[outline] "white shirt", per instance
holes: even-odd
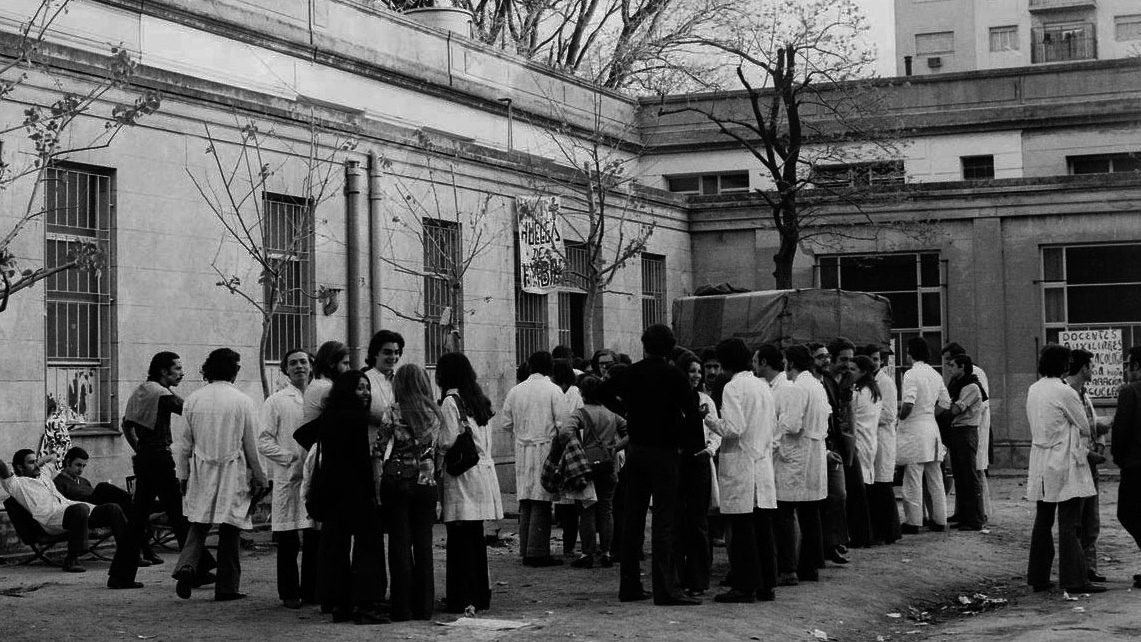
[[[31,514],[35,521],[42,526],[49,535],[57,535],[66,532],[63,526],[64,513],[71,505],[84,504],[94,509],[93,504],[66,499],[57,489],[52,479],[55,473],[44,466],[39,477],[12,476],[6,479],[0,480],[3,489]]]
[[[1083,404],[1077,392],[1061,378],[1041,378],[1029,387],[1027,398],[1027,412],[1032,437],[1026,498],[1031,501],[1062,502],[1073,498],[1096,495],[1096,491],[1087,459],[1090,429]]]
[[[898,423],[897,446],[897,464],[908,465],[939,461],[941,444],[935,416],[935,408],[937,404],[943,407],[950,407],[950,398],[941,376],[929,365],[921,361],[915,361],[912,367],[903,376],[902,404],[913,404],[910,414]]]

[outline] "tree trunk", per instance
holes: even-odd
[[[269,378],[268,378],[265,367],[267,347],[273,314],[272,311],[263,317],[262,329],[259,340],[258,359],[257,363],[263,395],[263,399],[267,399],[271,394]]]
[[[786,199],[776,217],[778,223],[777,227],[780,239],[779,251],[773,256],[775,289],[792,289],[793,285],[792,278],[793,264],[799,242],[799,227],[797,219],[795,202]]]
[[[583,326],[584,330],[583,357],[589,359],[593,354],[604,342],[601,304],[601,295],[596,284],[588,283],[583,308]]]

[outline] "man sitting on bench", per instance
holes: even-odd
[[[76,446],[69,449],[64,456],[63,467],[59,474],[54,477],[54,485],[65,498],[73,501],[84,502],[100,506],[104,504],[116,504],[121,508],[125,515],[129,515],[133,504],[133,498],[128,491],[109,482],[101,482],[93,486],[91,482],[82,475],[91,458],[85,449]],[[149,543],[150,533],[148,528],[147,537],[140,543],[141,555],[141,566],[163,563],[163,559],[156,555]]]
[[[124,579],[133,577],[137,568],[138,556],[137,546],[127,541],[127,520],[121,508],[113,503],[96,506],[88,503],[69,500],[59,493],[50,476],[42,470],[43,465],[55,461],[55,455],[39,460],[30,449],[21,449],[14,455],[11,470],[4,461],[0,461],[0,485],[19,505],[25,509],[48,534],[69,533],[68,551],[63,564],[64,572],[82,572],[86,570],[78,561],[78,557],[89,549],[88,537],[90,528],[110,527],[116,541],[116,551],[111,564],[107,586],[113,589],[142,588],[142,583]]]

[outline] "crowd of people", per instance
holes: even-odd
[[[523,365],[497,416],[466,355],[447,352],[434,366],[434,381],[422,364],[400,364],[405,345],[402,335],[384,329],[371,337],[363,370],[352,370],[346,345],[328,340],[312,355],[300,348],[287,351],[279,365],[289,384],[258,405],[235,386],[241,355],[225,347],[212,351],[200,369],[206,384],[183,400],[172,391],[184,378],[180,356],[160,351],[124,409],[123,434],[134,453],[135,492],[83,478],[88,453],[72,447],[53,479],[53,460],[22,449],[0,471],[4,489],[50,533],[69,535],[64,571],[80,572],[91,528],[110,527],[117,543],[106,586],[113,589],[140,588],[136,568],[163,562],[149,545],[151,512],[163,512],[181,550],[172,574],[178,598],[213,583],[215,601],[241,600],[240,535],[260,498],[271,492],[271,526],[277,546],[277,592],[285,608],[316,604],[336,622],[367,624],[430,618],[437,607],[452,613],[489,610],[492,600],[483,522],[504,517],[491,442],[492,421],[513,438],[521,564],[538,568],[569,564],[579,570],[620,565],[619,600],[696,606],[711,589],[713,547],[726,546],[730,568],[714,601],[736,603],[774,600],[778,588],[819,581],[825,563],[848,564],[850,549],[891,544],[922,529],[980,531],[988,519],[990,418],[988,377],[958,343],[942,347],[942,375],[933,368],[929,343],[918,336],[906,342],[907,367],[898,390],[885,345],[856,346],[842,337],[825,344],[747,346],[740,338],[727,339],[699,354],[677,345],[669,327],[655,324],[643,332],[641,361],[603,348],[584,361],[564,347],[534,353]],[[1113,428],[1112,457],[1122,469],[1119,519],[1141,546],[1141,523],[1133,510],[1141,481],[1141,348],[1132,348],[1115,420],[1098,419],[1084,387],[1091,379],[1091,353],[1050,344],[1040,352],[1039,379],[1028,391],[1027,410],[1032,436],[1027,497],[1037,505],[1026,581],[1037,591],[1052,588],[1053,522],[1058,521],[1059,583],[1069,591],[1102,592],[1096,554],[1098,464],[1105,460],[1104,436]],[[447,535],[444,598],[436,603],[431,529],[439,519]],[[641,583],[647,515],[651,515],[651,591]],[[553,520],[562,525],[563,556],[551,553]],[[955,491],[953,514],[947,515],[946,459]],[[172,438],[171,416],[186,419],[177,446]],[[902,521],[893,487],[902,468]],[[204,544],[216,527],[216,557]]]

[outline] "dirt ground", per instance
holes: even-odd
[[[492,610],[478,617],[529,623],[516,631],[487,631],[438,625],[457,618],[439,612],[433,621],[372,626],[335,625],[314,607],[293,611],[281,608],[274,586],[274,552],[267,533],[253,533],[254,549],[243,551],[243,588],[251,597],[240,602],[213,603],[211,591],[198,591],[190,601],[177,600],[169,574],[176,554],[165,552],[166,564],[140,570],[138,579],[147,585],[139,591],[106,591],[106,562],[90,562],[88,573],[72,575],[39,564],[0,566],[0,632],[4,639],[27,641],[219,640],[302,639],[503,640],[799,640],[828,639],[859,642],[897,640],[1134,640],[1141,631],[1136,605],[1141,593],[1130,588],[1132,574],[1141,570],[1141,554],[1115,521],[1116,480],[1102,484],[1101,571],[1110,577],[1110,593],[1068,601],[1059,590],[1035,595],[1023,584],[1032,508],[1024,499],[1023,476],[991,479],[996,510],[986,533],[922,533],[890,546],[851,551],[851,565],[824,569],[820,583],[778,589],[776,602],[741,605],[704,604],[696,607],[657,607],[648,602],[625,604],[617,600],[618,569],[522,568],[514,542],[515,522],[507,519],[497,525],[508,546],[490,549],[493,590]],[[444,530],[436,526],[436,597],[443,595]],[[715,578],[723,576],[728,567],[724,549],[715,549]]]

